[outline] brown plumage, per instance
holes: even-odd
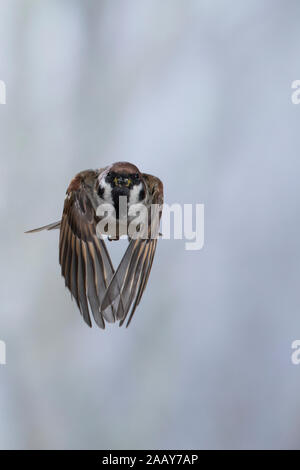
[[[59,260],[63,277],[66,285],[75,299],[79,309],[86,323],[92,327],[90,311],[95,321],[100,328],[105,328],[105,321],[110,322],[120,321],[120,327],[127,318],[128,326],[145,290],[155,254],[163,199],[163,186],[161,181],[152,175],[140,173],[137,167],[127,162],[118,162],[104,169],[82,171],[73,178],[67,190],[62,217],[61,221],[32,230],[26,233],[36,232],[42,230],[60,229],[59,246]],[[148,238],[142,237],[130,240],[126,251],[116,271],[115,272],[103,238],[96,233],[96,226],[101,219],[96,215],[97,207],[104,203],[109,203],[115,206],[116,214],[116,220],[119,231],[118,204],[118,195],[127,197],[127,212],[132,204],[141,203],[146,206],[148,216]],[[155,210],[151,212],[151,205],[155,205]]]

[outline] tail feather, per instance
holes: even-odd
[[[52,223],[44,226],[27,231],[24,233],[33,233],[38,232],[44,230],[48,230],[59,229],[60,227],[61,221],[57,221],[57,222]]]

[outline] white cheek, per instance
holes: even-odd
[[[139,185],[134,185],[130,192],[129,204],[135,204],[142,201],[139,201],[139,196],[140,192],[143,188],[143,186],[141,182]]]
[[[113,204],[113,201],[111,195],[111,188],[110,184],[107,184],[104,179],[100,181],[100,186],[104,191],[102,198],[105,202]]]

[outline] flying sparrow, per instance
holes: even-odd
[[[112,323],[119,320],[121,326],[128,316],[127,325],[128,326],[145,289],[151,269],[156,247],[163,201],[163,184],[157,177],[140,172],[136,166],[128,162],[118,162],[102,169],[82,171],[73,178],[66,192],[62,217],[60,221],[26,232],[30,233],[46,230],[59,229],[59,261],[66,286],[71,292],[86,323],[91,326],[90,310],[98,327],[105,328],[105,321]],[[109,235],[109,240],[117,240],[124,234],[128,236],[129,244],[116,271],[114,269],[102,235]],[[136,213],[133,209],[141,206],[145,208],[144,215],[136,226],[135,236],[129,235],[128,231]],[[108,217],[105,209],[109,204],[112,209]],[[121,202],[125,200],[125,211],[121,209]]]

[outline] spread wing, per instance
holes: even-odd
[[[65,279],[65,283],[77,303],[79,309],[86,323],[91,327],[90,309],[98,326],[105,329],[105,320],[109,322],[115,322],[115,307],[112,300],[108,307],[101,310],[101,305],[107,288],[114,274],[113,266],[103,239],[98,238],[96,232],[96,216],[90,194],[86,189],[84,172],[76,176],[72,181],[67,191],[60,228],[59,253],[59,259],[62,274]],[[93,178],[93,174],[89,174],[88,178]]]
[[[159,234],[159,228],[163,198],[163,184],[159,179],[151,175],[143,174],[144,179],[148,188],[149,196],[149,201],[153,208],[151,213],[150,208],[148,211],[148,239],[139,238],[131,240],[117,270],[112,279],[101,306],[105,309],[120,296],[116,313],[116,319],[120,321],[121,327],[129,313],[127,324],[128,326],[139,303],[145,290],[152,266],[157,244],[157,238]]]

